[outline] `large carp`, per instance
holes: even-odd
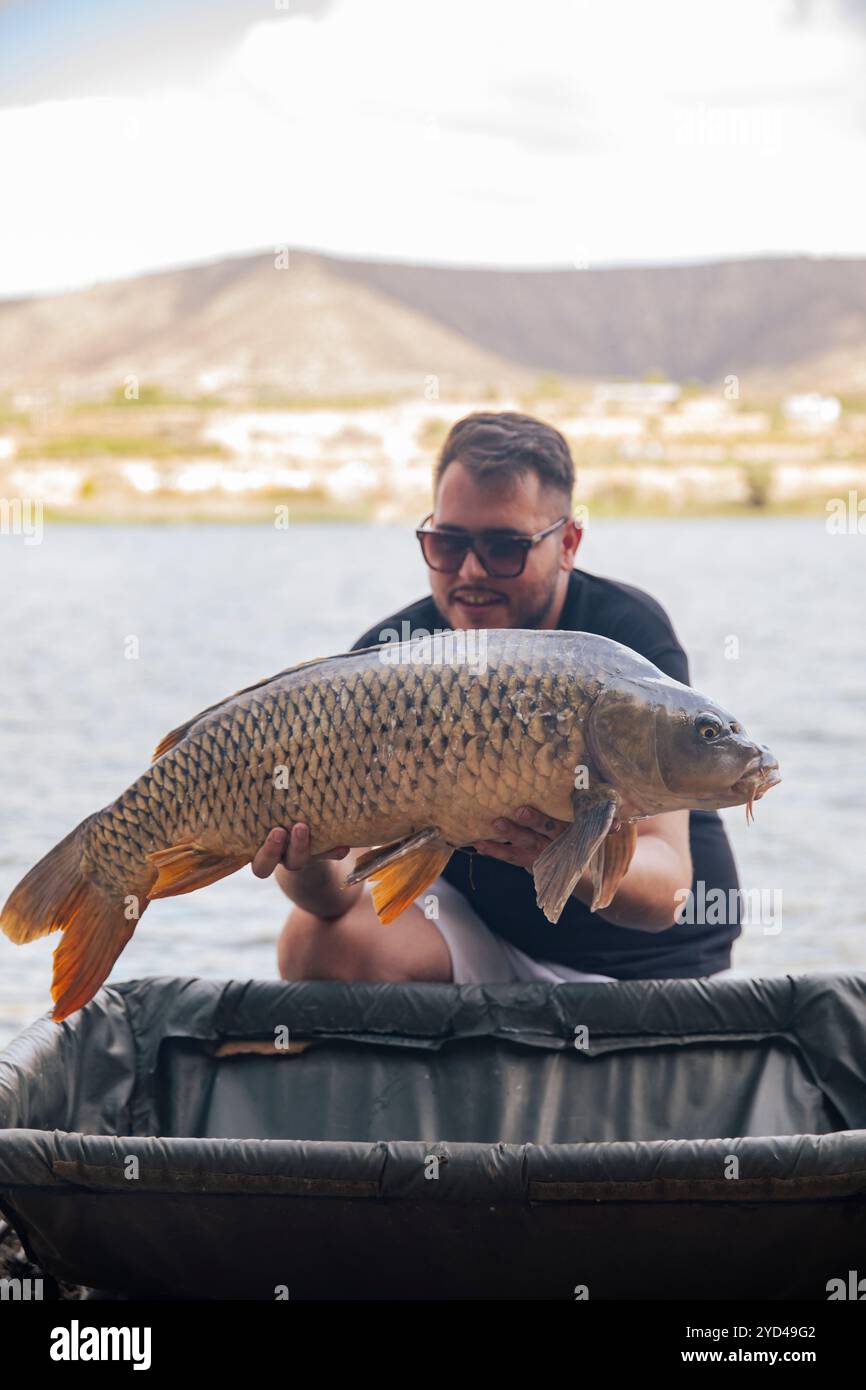
[[[162,739],[151,767],[113,803],[88,817],[30,871],[11,894],[0,917],[4,932],[17,943],[60,929],[64,935],[54,954],[53,1018],[59,1021],[88,1001],[103,983],[150,900],[198,890],[248,864],[272,827],[300,820],[308,822],[313,855],[340,846],[379,846],[360,858],[346,883],[372,878],[374,904],[383,923],[392,920],[441,872],[457,847],[495,836],[494,820],[525,803],[571,824],[536,860],[533,870],[538,905],[553,923],[588,866],[594,888],[593,911],[609,904],[635,851],[635,819],[681,808],[717,808],[751,803],[779,780],[777,761],[713,701],[665,675],[639,654],[599,635],[551,630],[496,629],[450,632],[305,662],[213,705]]]

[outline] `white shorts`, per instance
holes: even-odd
[[[452,966],[452,982],[459,984],[476,984],[539,981],[550,983],[579,982],[611,982],[615,977],[582,972],[563,964],[534,959],[490,931],[462,894],[444,878],[438,877],[414,900],[423,913],[426,901],[432,894],[438,898],[438,916],[430,918],[443,937],[449,950]],[[371,892],[371,880],[364,880],[364,888]]]
[[[538,981],[549,983],[582,982],[617,982],[614,976],[582,972],[564,964],[535,959],[491,932],[463,895],[444,878],[438,877],[414,901],[423,913],[428,896],[437,895],[439,916],[431,918],[448,946],[452,965],[452,982],[459,984],[475,984]],[[706,978],[717,978],[746,973],[728,967]],[[364,880],[364,889],[372,891],[370,880]]]

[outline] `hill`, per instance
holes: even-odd
[[[513,391],[548,372],[580,380],[662,373],[674,379],[716,383],[733,373],[755,388],[866,390],[866,259],[766,258],[695,266],[602,268],[582,270],[500,270],[409,265],[345,259],[292,250],[288,269],[276,270],[273,253],[242,256],[137,277],[64,294],[0,301],[0,391],[63,386],[72,395],[115,391],[127,375],[185,394],[249,391],[300,396],[421,392],[434,376],[442,393],[482,393],[490,384]]]

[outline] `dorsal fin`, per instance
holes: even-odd
[[[375,650],[383,644],[379,643],[347,652],[309,659],[290,667],[241,689],[206,708],[171,731],[161,739],[152,756],[152,763],[164,753],[173,748],[184,739],[196,723],[239,697],[262,687],[288,674],[329,661],[349,657],[359,656]]]
[[[208,707],[171,731],[161,739],[152,756],[152,763],[182,741],[199,721],[243,695],[258,689],[292,672],[297,671],[345,656],[361,655],[361,651],[369,651],[373,648],[364,648],[354,652],[336,654],[336,656],[317,657],[297,664],[240,690]]]

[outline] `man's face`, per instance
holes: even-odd
[[[554,626],[559,616],[581,532],[571,521],[529,550],[522,575],[505,579],[487,574],[474,552],[468,550],[458,573],[448,574],[428,569],[432,595],[447,624],[454,629]],[[468,531],[505,530],[528,536],[542,530],[569,512],[561,496],[544,487],[536,472],[529,470],[507,482],[507,486],[479,485],[472,474],[457,460],[447,466],[439,487],[431,524],[440,527],[458,527]]]

